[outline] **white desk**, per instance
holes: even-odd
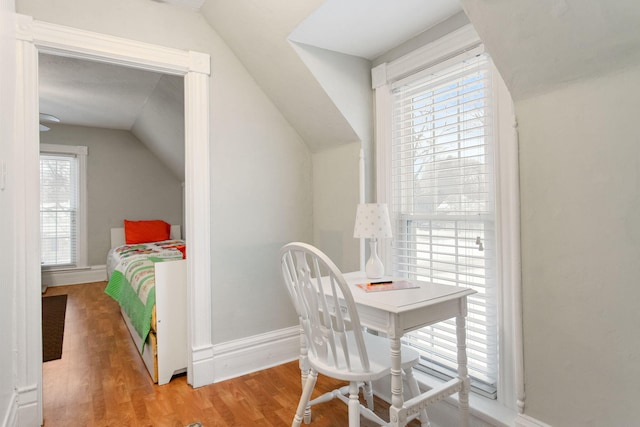
[[[469,427],[469,383],[467,367],[465,318],[467,313],[467,296],[476,293],[473,290],[424,282],[417,282],[421,288],[376,292],[366,292],[356,287],[356,283],[365,283],[369,282],[363,272],[354,272],[343,275],[351,287],[352,294],[356,303],[362,326],[385,333],[389,337],[392,364],[391,375],[391,397],[390,418],[392,427],[406,425],[407,417],[418,412],[426,406],[454,393],[459,393],[461,426]],[[400,340],[404,333],[456,317],[458,378],[453,379],[436,388],[404,402],[400,360],[401,345]]]

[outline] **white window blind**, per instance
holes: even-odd
[[[394,234],[392,253],[394,273],[413,278],[474,289],[477,293],[468,298],[467,337],[469,371],[474,389],[495,397],[498,369],[495,208],[495,186],[493,161],[491,79],[488,58],[483,54],[433,72],[428,71],[392,85],[391,209]],[[430,372],[444,377],[456,375],[456,336],[454,319],[407,334],[406,343],[421,351],[422,366]]]
[[[40,206],[41,228],[41,263],[43,267],[77,266],[77,250],[79,227],[78,219],[79,209],[79,171],[77,159],[75,155],[41,153],[40,160],[40,179],[41,197]]]

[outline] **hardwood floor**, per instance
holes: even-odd
[[[161,386],[153,384],[122,320],[117,303],[104,293],[105,282],[48,288],[45,295],[68,294],[62,359],[43,363],[44,426],[48,427],[93,426],[168,426],[184,427],[199,420],[204,427],[255,426],[289,426],[295,411],[301,390],[299,369],[296,361],[234,379],[195,389],[188,386],[185,375],[174,377],[169,384]],[[335,399],[331,402],[314,407],[311,426],[320,427],[346,426],[348,422],[346,406]],[[338,383],[320,375],[313,396],[336,388]],[[376,412],[387,420],[388,404],[376,398]],[[362,419],[362,427],[374,426],[368,420]],[[411,425],[420,425],[415,421]]]

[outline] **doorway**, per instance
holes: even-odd
[[[187,264],[188,359],[187,380],[194,388],[214,382],[213,349],[211,331],[210,240],[209,99],[210,58],[208,54],[172,49],[36,21],[27,16],[18,15],[16,25],[17,48],[16,139],[24,142],[16,145],[24,162],[16,179],[16,185],[24,196],[16,199],[16,210],[20,220],[16,232],[17,249],[19,253],[17,286],[25,290],[17,294],[18,330],[17,356],[19,419],[42,421],[42,367],[40,310],[41,280],[40,276],[39,203],[38,54],[43,53],[91,60],[185,77],[185,224],[189,225],[184,235],[191,249]]]
[[[46,162],[55,166],[41,170],[52,185],[41,187],[41,199],[45,200],[48,190],[56,190],[44,208],[42,230],[49,237],[42,242],[43,269],[43,287],[103,280],[105,260],[110,247],[110,228],[123,226],[122,219],[161,219],[172,224],[181,224],[184,231],[183,184],[185,179],[184,130],[184,77],[95,61],[40,53],[38,59],[38,71],[41,149],[46,146],[50,153],[62,158]],[[60,188],[58,179],[62,179],[66,185]],[[84,272],[89,267],[94,274]]]

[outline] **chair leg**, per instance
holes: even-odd
[[[367,404],[367,407],[372,410],[374,410],[374,403],[372,387],[371,381],[368,381],[364,383],[363,388],[363,394]]]
[[[359,386],[357,382],[351,381],[349,387],[349,401],[348,405],[349,427],[360,427],[360,411],[359,390]]]
[[[300,325],[300,350],[299,365],[301,372],[302,388],[304,389],[310,370],[311,370],[308,358],[308,348],[305,334],[302,325]],[[309,424],[311,420],[311,405],[307,405],[304,415],[304,420],[305,424]]]
[[[311,415],[309,401],[317,379],[317,373],[312,368],[308,373],[302,392],[298,406],[292,423],[292,427],[299,427],[301,424],[304,417],[305,424],[309,424]]]
[[[409,368],[404,370],[405,374],[405,378],[413,398],[421,394],[420,393],[419,386],[415,377],[413,374],[413,368]],[[421,422],[421,427],[429,427],[431,426],[426,409],[422,409],[418,418]]]

